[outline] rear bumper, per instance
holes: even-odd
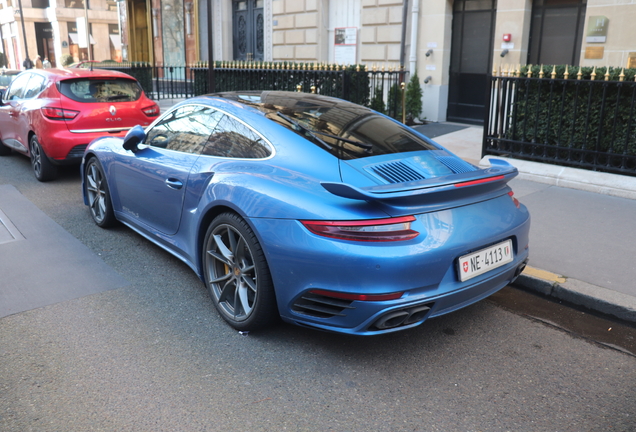
[[[281,315],[284,321],[294,324],[326,331],[367,336],[404,330],[418,326],[428,319],[447,314],[471,305],[490,296],[513,282],[523,270],[528,260],[528,250],[502,270],[498,269],[497,273],[464,288],[447,294],[434,297],[420,296],[408,296],[398,300],[389,302],[352,302],[350,306],[360,316],[366,315],[370,317],[353,328],[332,325],[326,321],[318,322],[314,319],[304,319],[296,315],[290,316]]]
[[[351,334],[370,335],[405,329],[421,324],[425,319],[454,311],[481,300],[504,287],[516,278],[528,259],[530,217],[524,206],[516,208],[508,195],[470,206],[418,215],[411,228],[421,233],[414,240],[385,244],[352,242],[327,239],[310,233],[297,221],[261,219],[251,219],[262,241],[275,286],[278,305],[283,320],[296,324],[319,329]],[[458,257],[507,239],[511,239],[514,253],[512,262],[463,282],[458,278]],[[384,301],[333,301],[333,297],[318,295],[313,290],[330,291],[338,293],[375,295],[402,292],[400,299]]]
[[[106,132],[92,133],[73,133],[64,127],[64,130],[55,131],[45,136],[38,136],[39,141],[50,161],[57,165],[80,164],[85,149],[90,142],[97,138],[106,136],[123,138],[128,130],[122,130],[111,133]]]

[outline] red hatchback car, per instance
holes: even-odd
[[[33,69],[21,72],[3,93],[0,102],[0,156],[9,155],[12,149],[30,157],[36,179],[43,181],[55,179],[58,165],[80,164],[86,146],[95,138],[106,135],[123,137],[130,128],[136,125],[148,126],[160,113],[158,105],[147,97],[138,82],[131,76],[116,71],[76,69]]]

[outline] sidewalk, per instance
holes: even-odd
[[[505,160],[517,167],[520,175],[510,183],[517,198],[529,208],[532,218],[530,253],[530,264],[514,285],[628,321],[636,324],[636,267],[633,263],[633,252],[636,245],[636,232],[633,228],[633,218],[636,213],[636,178],[497,157]],[[415,128],[462,158],[474,164],[488,167],[491,156],[481,158],[483,127],[434,123]],[[456,126],[465,126],[458,130]]]

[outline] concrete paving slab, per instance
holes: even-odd
[[[633,226],[633,217],[636,213],[636,201],[594,193],[540,184],[521,179],[515,179],[509,183],[516,195],[528,208],[532,218],[530,240],[530,265],[545,270],[629,295],[634,295],[634,280],[636,280],[636,269],[633,265],[633,252],[636,241],[636,231],[625,228]]]
[[[0,229],[1,233],[0,250],[0,318],[17,313],[84,296],[129,285],[129,282],[108,266],[91,251],[42,212],[12,185],[0,185]]]
[[[413,130],[414,129],[430,138],[435,138],[439,136],[459,131],[468,127],[467,125],[458,124],[442,122],[431,122],[423,125],[413,126]]]
[[[481,144],[483,140],[483,127],[475,126],[469,126],[463,129],[437,137],[434,140],[438,143],[465,160],[473,164],[478,165],[481,159],[482,149]]]

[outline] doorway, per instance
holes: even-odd
[[[233,22],[233,48],[234,60],[260,61],[264,60],[264,11],[263,13],[264,0],[233,0],[232,4]]]
[[[449,100],[446,120],[456,122],[483,125],[486,112],[487,93],[489,88],[489,77],[492,60],[494,34],[496,11],[496,0],[455,0],[453,14],[449,92]]]
[[[51,23],[41,23],[35,22],[35,30],[37,42],[37,52],[41,57],[43,62],[47,57],[53,67],[56,67],[56,60],[55,56],[53,32]]]

